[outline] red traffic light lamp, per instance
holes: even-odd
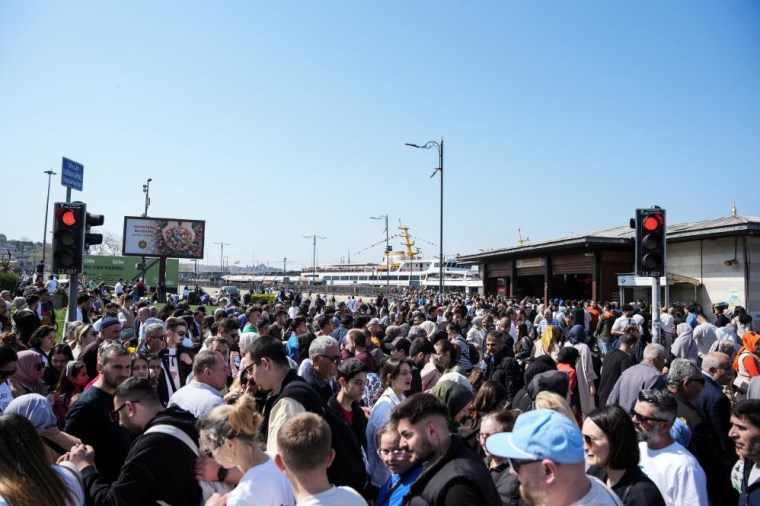
[[[635,268],[637,276],[650,277],[660,277],[665,275],[666,239],[665,210],[656,206],[649,209],[637,209],[635,223],[636,234],[635,239]]]
[[[83,260],[84,230],[86,209],[86,205],[80,202],[64,203],[55,203],[53,231],[53,272],[57,274],[77,274],[82,272]]]

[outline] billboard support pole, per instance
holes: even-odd
[[[167,257],[163,255],[159,257],[159,265],[158,288],[158,302],[162,303],[166,301],[166,271]]]

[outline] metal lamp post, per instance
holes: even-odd
[[[386,244],[385,253],[387,270],[386,275],[386,280],[387,296],[390,300],[390,272],[391,268],[390,257],[389,233],[388,220],[388,215],[386,214],[375,217],[369,217],[375,220],[380,220],[384,219],[385,221]]]
[[[224,257],[223,252],[225,244],[226,245],[230,245],[230,243],[220,242],[216,242],[213,244],[218,245],[220,245],[220,287],[223,286],[223,280],[222,278],[224,270]]]
[[[43,274],[46,257],[47,226],[48,222],[49,204],[49,200],[51,180],[52,175],[56,175],[58,174],[51,169],[48,170],[43,172],[43,173],[48,175],[48,180],[47,193],[45,215],[45,219],[43,236],[42,249],[42,254]]]
[[[303,237],[308,239],[309,238],[313,240],[313,252],[312,256],[313,264],[313,275],[311,280],[310,285],[315,283],[316,277],[316,243],[317,239],[326,239],[326,237],[319,236],[315,234],[311,234],[313,235],[303,236]]]
[[[434,146],[437,148],[439,156],[439,167],[436,168],[431,175],[431,179],[437,172],[440,172],[440,228],[439,251],[439,303],[443,302],[444,265],[443,240],[443,191],[444,175],[443,171],[444,163],[444,141],[442,137],[440,143],[435,141],[430,141],[423,145],[419,145],[411,143],[406,143],[406,145],[412,147],[420,149],[429,149]]]
[[[150,185],[152,178],[148,178],[146,182],[143,186],[143,191],[145,194],[145,209],[143,214],[143,218],[148,216],[148,210],[150,203],[149,193]],[[143,255],[141,265],[141,272],[142,282],[145,283],[146,271],[146,257]]]

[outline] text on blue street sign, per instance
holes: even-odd
[[[83,165],[67,158],[63,157],[62,162],[61,184],[63,186],[82,191],[83,189],[83,172],[84,168]]]

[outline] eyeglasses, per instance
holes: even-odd
[[[513,469],[515,473],[519,473],[519,471],[522,466],[534,463],[541,462],[541,460],[520,460],[507,458],[509,466]]]
[[[188,333],[185,331],[176,331],[178,332],[174,332],[178,335],[182,337],[183,337]]]
[[[635,421],[637,419],[642,422],[652,423],[659,422],[667,422],[668,420],[663,419],[655,417],[651,417],[643,415],[639,413],[632,409],[630,412],[631,419]]]
[[[395,447],[397,448],[386,449],[382,448],[378,448],[377,452],[378,456],[382,457],[391,455],[399,458],[403,457],[407,454],[407,450],[401,448]]]
[[[0,377],[3,381],[7,379],[9,377],[13,375],[17,372],[17,369],[13,369],[11,370],[0,370]]]
[[[703,385],[705,384],[705,380],[703,376],[702,378],[690,378],[685,381],[699,383]]]
[[[317,356],[327,359],[336,364],[338,364],[342,359],[343,358],[339,355],[332,356],[322,355],[321,354]]]
[[[167,336],[164,334],[162,335],[148,336],[148,338],[153,339],[163,339]]]
[[[126,401],[116,409],[115,408],[114,413],[118,413],[122,410],[124,409],[128,402],[130,402],[133,404],[139,403],[141,401],[137,400],[134,400],[130,401]]]

